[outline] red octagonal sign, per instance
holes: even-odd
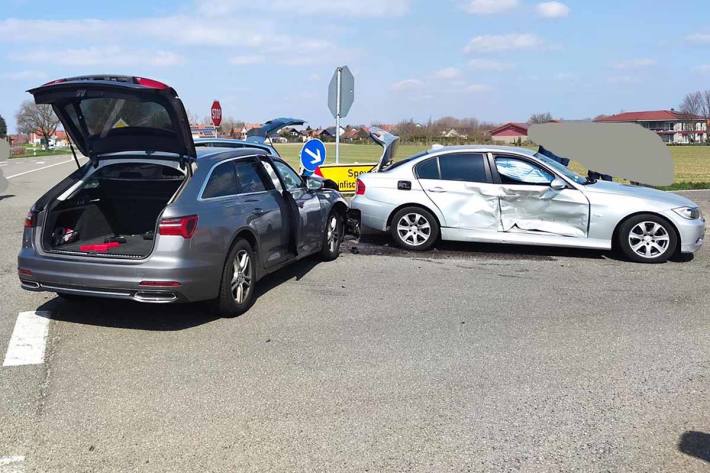
[[[214,126],[220,126],[222,119],[222,109],[219,101],[215,100],[211,107],[211,116],[212,122]]]

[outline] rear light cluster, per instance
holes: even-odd
[[[180,236],[186,239],[191,239],[197,229],[198,219],[198,215],[191,215],[182,217],[161,219],[159,223],[159,234],[165,236]]]
[[[366,190],[366,186],[365,186],[364,182],[357,178],[356,183],[356,195],[364,195]]]
[[[148,88],[159,89],[161,90],[170,88],[169,86],[161,82],[151,79],[144,78],[140,77],[135,77],[135,83]]]
[[[181,283],[177,281],[163,281],[147,280],[139,282],[139,286],[144,287],[180,287]]]
[[[24,223],[24,228],[33,228],[36,226],[37,222],[37,212],[30,210],[27,214]]]

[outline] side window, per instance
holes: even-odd
[[[423,161],[416,166],[416,174],[419,179],[432,179],[436,180],[440,179],[439,171],[438,158],[434,158]]]
[[[473,153],[461,153],[457,154],[451,154],[439,156],[439,165],[442,180],[473,182],[478,182],[485,183],[489,182],[486,173],[483,154]]]
[[[503,184],[545,185],[548,185],[554,178],[554,176],[540,167],[527,161],[516,158],[506,157],[496,157],[495,161],[497,170]]]
[[[284,163],[276,160],[275,159],[274,164],[278,172],[282,178],[286,187],[286,190],[292,190],[303,186],[303,182],[296,172]]]
[[[237,182],[235,177],[234,166],[234,162],[230,161],[218,165],[213,170],[202,194],[202,199],[220,197],[231,195],[236,195],[238,192]]]
[[[269,176],[275,189],[281,192],[283,189],[280,181],[274,169],[270,163],[262,159],[261,163]]]
[[[259,163],[251,160],[245,161],[235,161],[235,170],[237,178],[238,188],[240,194],[260,192],[267,190],[267,185],[260,172],[259,171]]]

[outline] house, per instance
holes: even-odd
[[[336,127],[332,126],[334,127],[329,127],[324,130],[320,133],[320,138],[323,139],[335,139],[336,135]],[[340,127],[338,135],[342,136],[345,131],[344,127]]]
[[[69,146],[69,144],[66,132],[63,130],[56,130],[49,139],[49,141],[47,144],[49,148],[64,148]],[[44,139],[43,135],[38,131],[31,133],[28,137],[28,143],[34,146],[42,146]]]
[[[519,144],[528,141],[528,129],[529,125],[526,123],[520,123],[510,122],[488,131],[493,142],[508,144]]]
[[[444,131],[441,132],[441,136],[445,138],[467,139],[467,135],[463,134],[462,134],[452,127],[451,129]]]
[[[212,125],[202,125],[198,124],[196,125],[191,125],[191,133],[193,139],[206,138],[217,138],[217,128]]]
[[[608,116],[597,117],[594,122],[605,123],[636,123],[658,134],[664,143],[671,144],[684,144],[703,143],[708,141],[708,120],[699,116],[678,112],[672,109],[666,110],[627,112]]]

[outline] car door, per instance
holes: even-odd
[[[454,228],[494,232],[498,230],[499,219],[497,188],[492,182],[489,166],[484,153],[462,152],[455,152],[432,157],[416,165],[415,172],[426,194],[440,210],[444,218],[443,226]]]
[[[315,192],[307,189],[304,181],[289,165],[279,159],[272,159],[273,165],[284,187],[284,196],[289,204],[294,208],[295,230],[295,239],[296,251],[299,256],[313,253],[319,249],[322,241],[325,220],[320,200]]]
[[[284,225],[281,206],[278,201],[278,194],[256,159],[238,159],[223,162],[212,168],[199,198],[205,207],[202,213],[219,227],[223,229],[224,239],[228,244],[237,229],[247,225],[256,233],[259,241],[260,258],[265,268],[280,262],[287,256],[288,242],[282,238]]]
[[[506,232],[516,231],[531,232],[539,232],[570,237],[587,237],[589,214],[589,201],[582,192],[568,184],[562,189],[555,189],[550,186],[556,176],[552,171],[531,159],[512,155],[496,155],[493,159],[494,165],[492,170],[494,178],[500,187],[499,199],[500,205],[500,230]]]

